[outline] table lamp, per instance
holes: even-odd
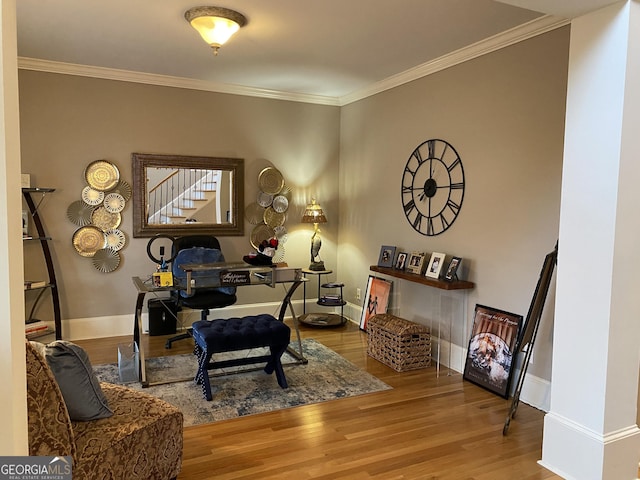
[[[314,223],[314,233],[311,239],[311,263],[308,270],[319,271],[324,271],[325,269],[324,262],[320,259],[319,254],[321,243],[320,230],[317,226],[321,223],[326,223],[327,220],[320,205],[316,203],[316,199],[312,199],[312,203],[306,206],[301,222],[304,223]]]

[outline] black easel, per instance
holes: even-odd
[[[519,404],[520,396],[539,326],[542,313],[557,260],[558,243],[556,243],[554,250],[545,257],[539,278],[526,319],[525,326],[518,340],[515,350],[516,354],[522,352],[524,347],[528,345],[527,351],[525,353],[520,373],[513,397],[510,409],[503,428],[503,435],[507,434],[511,419],[515,417],[517,408]]]

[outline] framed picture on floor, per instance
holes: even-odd
[[[520,315],[477,304],[475,310],[473,325],[464,369],[463,378],[479,385],[505,398],[509,398],[509,390],[512,374],[512,367],[518,335],[522,325],[523,317]]]
[[[425,275],[427,277],[438,279],[445,260],[445,253],[440,253],[434,252],[431,256],[428,266],[426,270]]]
[[[392,282],[381,278],[370,275],[368,279],[367,285],[360,322],[360,329],[367,331],[366,330],[368,319],[379,313],[386,313],[390,296]]]
[[[379,255],[378,266],[392,268],[395,257],[396,246],[382,246]]]

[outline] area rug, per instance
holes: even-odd
[[[180,408],[183,412],[185,427],[309,404],[355,396],[390,389],[387,384],[359,368],[330,349],[312,339],[304,339],[303,344],[304,355],[308,360],[308,364],[298,364],[286,353],[282,358],[289,388],[281,389],[278,385],[274,374],[268,375],[260,369],[230,374],[229,370],[214,370],[210,371],[213,400],[209,402],[204,399],[200,385],[196,385],[192,380],[197,368],[195,355],[176,355],[147,359],[147,373],[150,382],[181,378],[189,380],[142,388],[138,382],[125,384],[130,387],[160,398]],[[121,384],[117,364],[95,365],[94,370],[101,381]],[[252,356],[260,353],[255,350],[240,353]]]

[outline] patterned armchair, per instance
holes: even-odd
[[[113,413],[112,417],[86,421],[71,421],[63,398],[54,376],[44,357],[26,341],[29,454],[33,456],[71,456],[73,460],[73,480],[93,479],[160,480],[176,479],[181,468],[183,440],[183,415],[177,408],[159,399],[123,386],[102,383],[101,387]]]

